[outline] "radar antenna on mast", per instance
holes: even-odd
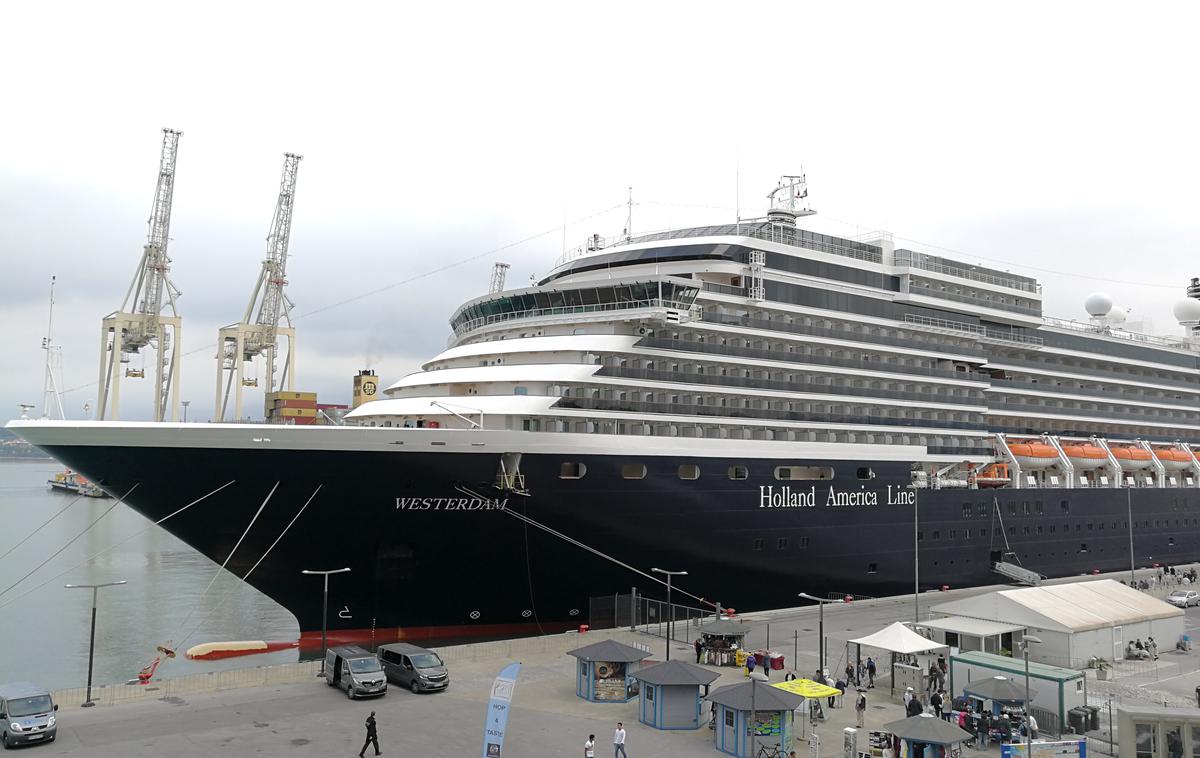
[[[767,198],[770,202],[768,213],[768,220],[781,223],[794,225],[796,218],[815,214],[809,205],[806,177],[803,171],[797,175],[785,175],[780,177],[777,187],[768,194]]]
[[[489,288],[489,295],[503,291],[507,272],[511,267],[510,263],[496,262],[493,267]]]
[[[168,277],[171,260],[168,254],[169,233],[180,131],[164,128],[158,180],[141,261],[119,310],[103,318],[102,325],[99,385],[101,389],[97,410],[98,420],[119,419],[119,395],[122,363],[129,363],[132,355],[141,353],[148,348],[155,352],[155,385],[153,419],[177,421],[179,414],[179,366],[181,355],[181,318],[177,310],[177,299],[181,294]],[[127,369],[125,377],[142,377],[142,370]],[[168,307],[172,315],[163,315]]]
[[[277,201],[267,241],[267,251],[256,283],[241,322],[219,329],[215,418],[224,421],[231,394],[234,398],[233,419],[242,418],[244,386],[257,386],[257,378],[245,378],[245,364],[260,355],[266,356],[266,393],[285,388],[290,391],[294,388],[295,334],[290,315],[293,305],[284,290],[287,283],[286,270],[293,214],[297,174],[301,155],[286,152]],[[280,355],[281,337],[286,343],[281,376],[276,380],[276,363]]]

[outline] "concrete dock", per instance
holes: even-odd
[[[631,756],[718,756],[710,730],[660,732],[637,722],[637,700],[622,704],[589,703],[575,696],[575,662],[565,651],[606,637],[650,648],[655,661],[664,659],[666,640],[626,630],[610,630],[439,648],[451,671],[452,685],[445,693],[418,695],[393,687],[381,700],[352,702],[317,678],[318,663],[312,662],[155,682],[148,687],[120,686],[96,691],[99,707],[81,710],[82,690],[60,692],[58,740],[35,748],[37,755],[204,757],[219,755],[355,756],[363,743],[363,720],[374,709],[384,755],[427,756],[466,756],[480,753],[486,702],[492,679],[508,661],[523,662],[510,717],[504,755],[539,758],[579,755],[586,736],[595,733],[599,756],[608,756],[615,722],[623,721],[628,731],[627,750]],[[1195,707],[1193,690],[1200,681],[1200,653],[1164,653],[1156,664],[1117,671],[1110,682],[1087,681],[1100,697],[1110,692],[1117,702],[1142,702]],[[808,676],[817,666],[817,610],[809,607],[752,614],[748,648],[764,647],[769,622],[772,648],[784,653],[799,676]],[[893,621],[913,619],[913,597],[909,596],[825,607],[825,631],[830,640],[827,666],[834,675],[844,666],[842,641],[875,631]],[[827,711],[828,719],[819,725],[820,756],[842,756],[841,729],[855,724],[850,703]],[[867,730],[903,717],[903,706],[889,698],[885,664],[876,688],[868,692]],[[922,611],[934,603],[994,590],[996,586],[922,595]],[[712,688],[745,680],[741,669],[713,668],[722,675]],[[692,650],[682,639],[672,645],[672,658],[694,660]],[[1200,607],[1187,610],[1187,629],[1200,628]],[[797,755],[811,755],[808,742],[796,740]],[[964,756],[999,755],[995,745],[988,751],[965,751]],[[793,639],[799,655],[793,660]]]

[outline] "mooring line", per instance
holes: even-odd
[[[83,495],[76,495],[70,502],[44,522],[28,535],[10,548],[2,554],[0,554],[0,560],[2,560],[42,530],[83,497]]]
[[[279,486],[281,482],[277,481],[271,489],[240,537],[219,568],[214,573],[208,584],[202,593],[192,604],[188,614],[179,626],[178,633],[170,639],[176,639],[194,614],[200,603],[206,596],[242,543],[250,530]]]
[[[41,589],[52,582],[93,561],[100,556],[112,551],[129,541],[170,519],[229,486],[233,485],[236,480],[230,481],[158,520],[141,530],[130,535],[113,545],[98,552],[40,584],[0,605],[0,610]]]
[[[140,482],[136,482],[121,498],[117,500],[83,530],[30,571],[0,592],[0,597],[2,597],[63,552],[73,544],[109,513],[139,486]]]
[[[244,582],[262,562],[282,539],[314,499],[322,488],[324,484],[319,484],[312,494],[263,554],[240,579]],[[211,614],[220,609],[232,596],[239,588],[235,586],[228,590],[218,603],[206,613]],[[203,620],[177,643],[176,648],[182,648],[183,642],[192,637],[202,626]]]

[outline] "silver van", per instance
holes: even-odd
[[[372,653],[360,647],[354,646],[340,646],[328,650],[325,663],[325,676],[329,685],[344,691],[349,698],[385,695],[387,690],[387,679],[377,657]]]
[[[384,644],[378,648],[378,657],[390,682],[410,688],[412,692],[434,691],[447,689],[449,682],[448,670],[436,652],[407,643]]]
[[[55,711],[59,710],[47,689],[31,683],[18,682],[0,685],[0,736],[5,749],[19,745],[54,741],[57,732]]]

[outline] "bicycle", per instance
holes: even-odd
[[[756,758],[786,758],[786,756],[782,750],[781,745],[777,743],[769,749],[766,745],[760,745]]]

